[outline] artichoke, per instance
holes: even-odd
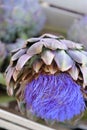
[[[38,1],[39,0],[17,0],[19,1],[11,0],[0,0],[0,40],[5,42],[7,43],[12,42],[16,42],[14,41],[18,38],[22,38],[20,37],[24,38],[33,36],[38,34],[42,29],[44,25],[45,21],[45,16]]]
[[[12,96],[12,95],[16,96],[18,103],[22,107],[23,105],[25,109],[30,112],[34,115],[43,119],[48,120],[55,121],[59,121],[63,122],[67,120],[70,120],[84,112],[86,108],[85,100],[87,99],[86,95],[87,77],[87,53],[84,49],[83,45],[69,40],[63,39],[65,38],[61,36],[57,36],[50,34],[45,34],[37,38],[31,38],[27,40],[22,48],[12,51],[12,56],[8,68],[6,69],[5,76],[7,86],[7,90],[8,94]]]
[[[67,38],[76,42],[78,42],[83,43],[85,48],[87,49],[87,16],[82,17],[81,19],[75,20],[69,29],[67,33]]]

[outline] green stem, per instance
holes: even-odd
[[[5,85],[6,85],[5,79],[2,73],[0,73],[0,84]]]

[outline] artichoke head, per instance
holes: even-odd
[[[87,85],[87,53],[84,49],[83,45],[69,40],[63,39],[65,38],[61,36],[57,36],[50,34],[45,34],[37,38],[31,38],[26,41],[22,48],[18,49],[12,51],[12,55],[9,66],[8,67],[5,72],[6,83],[7,85],[7,91],[10,96],[15,95],[19,103],[22,108],[26,109],[38,117],[42,117],[41,118],[49,121],[50,120],[62,121],[69,120],[83,112],[86,108],[84,99],[87,99],[86,87]]]
[[[83,45],[69,40],[63,39],[65,38],[61,36],[57,36],[50,34],[45,34],[37,38],[31,38],[26,41],[25,42],[24,46],[20,49],[16,49],[11,52],[12,53],[12,57],[11,58],[10,63],[5,73],[7,86],[7,90],[9,94],[10,95],[15,94],[19,100],[23,99],[23,92],[25,84],[26,84],[39,76],[40,73],[45,74],[49,74],[47,75],[62,73],[67,72],[73,79],[75,81],[82,86],[82,89],[85,89],[87,85],[87,53],[84,49]]]

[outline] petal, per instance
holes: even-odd
[[[18,101],[23,101],[24,99],[24,91],[25,87],[22,85],[19,86],[21,87],[16,88],[15,95],[16,96]]]
[[[24,88],[22,87],[24,86],[21,86],[16,90],[15,95],[17,98],[20,98],[22,92]]]
[[[78,43],[76,43],[72,41],[63,39],[64,40],[60,40],[63,44],[67,44],[65,45],[70,49],[82,49],[83,47],[83,45]]]
[[[29,38],[24,45],[24,47],[33,45],[34,43],[39,42],[41,38],[40,37],[36,38],[35,37],[33,38]]]
[[[14,67],[10,67],[7,73],[6,74],[6,78],[5,76],[6,79],[6,83],[8,87],[10,82],[10,81],[12,77],[14,71]]]
[[[51,65],[47,66],[44,67],[44,71],[46,72],[50,72],[50,74],[55,74],[58,70],[58,68],[56,64],[52,63]]]
[[[63,50],[59,51],[58,50],[55,54],[55,58],[54,58],[56,63],[58,67],[61,71],[66,71],[72,67],[73,63],[73,61],[67,53]]]
[[[26,52],[26,49],[22,49],[20,50],[11,57],[11,61],[15,61],[16,60]]]
[[[51,74],[55,74],[58,70],[58,69],[57,65],[51,64],[52,65],[48,66],[49,71]]]
[[[6,74],[8,72],[11,67],[11,65],[10,65],[6,68],[5,73]]]
[[[50,65],[52,63],[54,56],[53,52],[49,50],[47,50],[43,52],[41,56],[41,58],[44,62],[46,65]]]
[[[66,50],[67,48],[68,47],[64,44],[63,44],[59,41],[55,39],[45,38],[41,39],[42,42],[44,42],[44,46],[47,48],[54,50],[58,49],[62,49]]]
[[[84,47],[83,48],[83,44],[79,43],[76,43],[75,46],[76,49],[83,49]]]
[[[25,72],[23,74],[22,72],[21,81],[25,81],[28,77],[28,79],[31,78],[32,78],[31,72],[32,73],[31,69],[27,69],[23,71]]]
[[[34,62],[33,67],[34,70],[37,74],[43,64],[42,60],[38,60]]]
[[[80,69],[82,73],[83,77],[83,87],[85,88],[86,85],[87,87],[87,67],[85,66],[80,66]]]
[[[38,42],[36,43],[31,46],[30,47],[27,51],[27,55],[28,54],[32,56],[36,54],[40,54],[38,53],[42,52],[43,43],[42,42]]]
[[[85,55],[87,56],[87,51],[82,51],[84,50],[80,51]]]
[[[87,56],[84,55],[81,51],[77,50],[68,50],[67,52],[73,59],[74,60],[78,63],[80,63],[84,65],[87,64]]]
[[[12,96],[14,91],[14,87],[13,89],[14,83],[11,81],[9,86],[7,86],[7,92],[9,96]]]
[[[16,81],[18,77],[18,75],[20,71],[19,71],[15,69],[13,74],[13,78],[15,82]]]
[[[11,51],[12,55],[13,55],[20,50],[20,48],[16,48],[18,49],[15,49]]]
[[[16,70],[21,70],[26,63],[26,62],[32,57],[27,54],[25,54],[19,58],[16,66]]]
[[[33,43],[37,42],[42,38],[38,37],[38,38],[33,37],[35,38],[31,38],[27,40],[27,43]]]
[[[74,80],[77,80],[78,78],[79,71],[75,64],[73,64],[72,68],[68,71],[71,76]]]
[[[49,68],[46,64],[43,68],[44,72],[48,73],[49,72]]]

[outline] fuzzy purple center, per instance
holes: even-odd
[[[65,73],[62,73],[58,75],[41,75],[36,79],[35,79],[26,86],[25,93],[25,100],[27,107],[27,109],[32,110],[32,113],[39,117],[43,118],[42,119],[59,121],[63,121],[72,119],[75,115],[78,115],[85,110],[85,104],[84,99],[82,93],[80,89],[81,87],[73,81],[73,80],[69,75]]]

